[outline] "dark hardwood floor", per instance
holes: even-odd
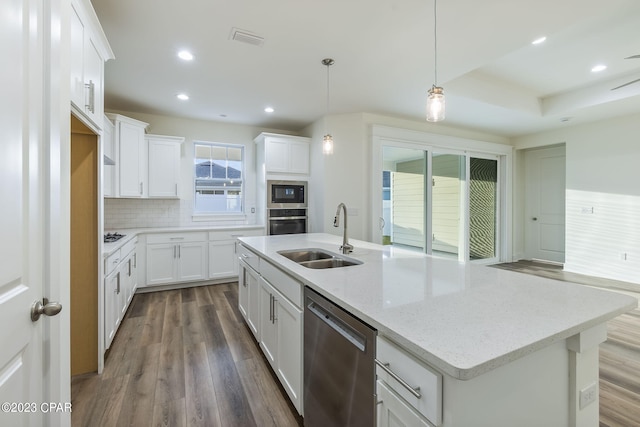
[[[72,381],[72,426],[83,426],[298,426],[300,421],[284,392],[279,385],[237,309],[237,282],[136,295],[110,349],[102,376],[92,374],[74,377]]]
[[[112,345],[102,375],[92,374],[72,378],[72,426],[277,426],[298,426],[301,422],[242,319],[237,307],[237,283],[224,284],[136,295]],[[640,427],[640,310],[636,309],[609,322],[607,341],[600,346],[600,427]]]

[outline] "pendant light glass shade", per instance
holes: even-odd
[[[445,119],[445,99],[442,87],[438,87],[434,85],[428,92],[427,107],[427,111],[426,115],[427,121],[432,122],[436,122],[441,121]]]
[[[323,154],[328,155],[333,154],[333,139],[332,135],[328,134],[326,134],[323,139]]]

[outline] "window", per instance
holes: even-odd
[[[194,185],[195,191],[195,213],[243,213],[243,146],[212,143],[195,142],[195,149]]]

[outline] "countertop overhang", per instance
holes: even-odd
[[[304,248],[319,248],[338,253],[342,238],[329,234],[297,234],[293,235],[249,237],[239,238],[243,245],[377,329],[379,334],[388,337],[445,374],[461,380],[468,380],[609,320],[638,306],[638,301],[630,296],[577,284],[538,277],[491,267],[430,256],[399,248],[352,240],[355,250],[348,256],[362,261],[361,265],[321,270],[308,269],[280,255],[277,251]]]

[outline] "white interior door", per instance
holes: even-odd
[[[40,0],[3,0],[0,4],[0,55],[7,66],[0,67],[0,83],[2,90],[0,101],[0,197],[3,205],[0,209],[0,234],[4,240],[0,248],[0,385],[0,426],[34,426],[67,424],[68,419],[53,411],[44,402],[60,402],[66,398],[68,405],[69,395],[63,396],[59,375],[69,373],[60,367],[68,364],[68,350],[66,359],[54,366],[50,361],[60,362],[59,342],[68,344],[68,329],[65,336],[59,326],[60,317],[51,319],[44,315],[37,321],[32,321],[30,314],[31,305],[46,296],[45,291],[58,297],[56,285],[46,284],[51,269],[63,269],[58,261],[49,259],[50,247],[59,246],[58,236],[45,233],[56,222],[56,232],[67,230],[58,216],[60,206],[52,207],[51,203],[59,203],[68,199],[50,189],[60,189],[61,166],[51,167],[50,150],[60,149],[60,136],[51,139],[51,134],[59,129],[59,107],[50,111],[46,103],[59,101],[60,94],[50,98],[45,95],[52,74],[49,63],[60,45],[44,47],[51,41],[49,35],[60,30],[45,25],[45,20],[57,21],[60,3]],[[61,255],[58,259],[68,263],[68,257]],[[68,90],[66,94],[66,105],[69,106]],[[46,60],[45,52],[52,55]]]
[[[526,178],[525,189],[525,258],[544,260],[563,263],[565,255],[565,146],[531,150],[525,153],[525,174]]]

